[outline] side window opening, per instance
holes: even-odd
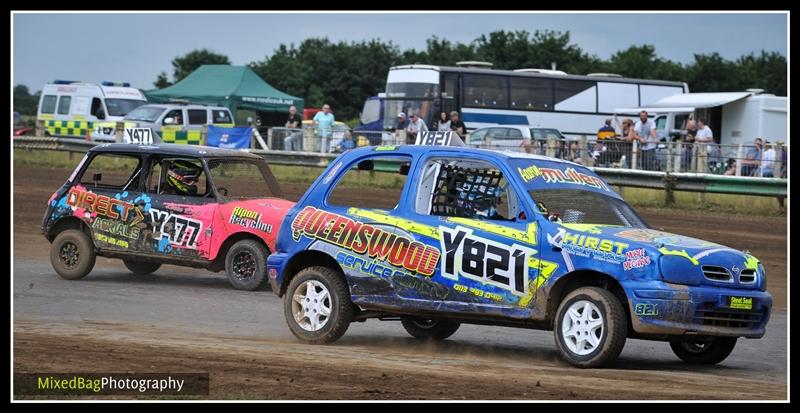
[[[331,206],[364,208],[364,198],[374,199],[378,201],[378,209],[389,211],[395,209],[399,203],[410,166],[411,158],[403,156],[376,156],[354,164],[334,183],[334,187],[328,191],[326,203]]]
[[[151,165],[149,177],[147,185],[147,191],[152,194],[200,197],[205,197],[208,193],[207,179],[202,165],[199,160],[187,158],[163,158],[152,161]]]
[[[59,98],[58,105],[58,111],[57,109],[58,114],[64,115],[68,115],[70,112],[70,108],[72,99],[71,96],[62,96]]]
[[[100,98],[96,97],[92,99],[91,110],[90,114],[96,117],[99,117],[98,114],[103,113],[103,109],[102,102]]]
[[[216,110],[212,110],[213,119],[213,123],[217,124],[218,123],[233,123],[231,119],[230,113],[226,110],[218,110],[214,109]]]
[[[189,125],[205,125],[207,122],[207,111],[204,109],[197,110],[196,108],[188,110]]]
[[[80,183],[88,188],[92,188],[123,191],[126,190],[138,190],[139,185],[139,181],[141,177],[140,170],[141,162],[138,157],[129,155],[105,154],[97,154],[90,162],[80,179]]]
[[[416,201],[417,214],[489,220],[516,221],[521,211],[517,197],[500,170],[489,163],[469,160],[446,160],[441,159],[428,162],[423,169]]]
[[[182,113],[182,109],[176,109],[169,112],[164,118],[163,125],[183,125],[184,123]],[[172,123],[167,123],[167,119],[172,119]]]
[[[55,113],[56,107],[56,103],[57,97],[54,95],[45,95],[43,98],[41,112],[47,114],[51,114]]]

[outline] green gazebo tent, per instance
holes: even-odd
[[[173,99],[180,99],[195,103],[223,106],[229,108],[235,118],[237,109],[245,109],[263,112],[288,113],[289,107],[293,105],[302,113],[304,103],[303,99],[281,92],[264,81],[250,68],[246,66],[216,65],[203,65],[174,85],[163,89],[144,92],[148,100],[155,103],[166,103]]]

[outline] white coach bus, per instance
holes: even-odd
[[[662,98],[681,93],[688,93],[688,84],[681,82],[626,78],[612,74],[569,75],[561,71],[538,69],[496,70],[490,68],[491,64],[484,62],[460,62],[455,66],[407,65],[392,67],[388,72],[384,110],[384,129],[393,129],[396,125],[398,112],[416,113],[431,127],[441,112],[458,111],[468,130],[500,124],[528,125],[539,128],[554,128],[571,137],[582,135],[594,136],[607,118],[612,116],[616,108],[645,106]]]

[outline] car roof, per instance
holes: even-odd
[[[585,166],[566,160],[539,155],[520,152],[491,150],[485,149],[468,147],[446,146],[410,145],[399,145],[389,150],[390,146],[377,147],[373,146],[353,149],[345,153],[350,153],[354,156],[362,156],[371,153],[376,153],[376,148],[382,148],[378,153],[385,154],[392,154],[418,156],[433,151],[449,153],[453,155],[474,154],[478,154],[504,161],[515,159],[528,159],[555,162],[567,164],[585,168]]]
[[[239,158],[262,159],[264,158],[245,151],[238,150],[204,146],[181,144],[168,144],[146,145],[118,143],[109,143],[96,146],[90,149],[90,152],[97,153],[136,154],[151,154],[205,158],[235,157]]]

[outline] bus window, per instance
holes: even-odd
[[[464,104],[470,106],[501,108],[508,108],[508,80],[497,76],[471,75],[464,75]]]
[[[510,78],[511,100],[511,104],[512,108],[523,110],[553,110],[553,81],[548,79],[544,79],[517,77]]]
[[[596,82],[576,80],[555,80],[555,110],[560,111],[567,111],[595,113],[597,108],[597,97]]]
[[[598,82],[598,112],[603,113],[614,113],[617,108],[627,108],[639,106],[639,98],[638,85],[630,83]]]

